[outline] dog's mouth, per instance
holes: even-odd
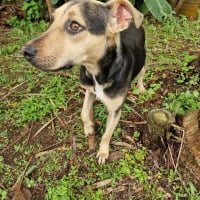
[[[41,70],[45,71],[49,71],[56,72],[57,71],[68,70],[72,68],[73,68],[74,64],[70,63],[62,66],[60,67],[55,67],[57,68],[42,65],[36,64],[31,63],[34,65],[34,66]]]
[[[68,70],[72,68],[74,67],[72,66],[76,65],[71,62],[68,63],[60,67],[53,66],[53,65],[47,62],[41,62],[43,61],[38,62],[35,60],[29,60],[30,63],[37,68],[44,71],[55,71]]]
[[[68,64],[67,64],[57,69],[52,69],[54,70],[48,69],[46,70],[48,71],[56,71],[67,70],[73,68],[74,64],[70,63]]]
[[[38,53],[37,49],[34,46],[28,45],[22,47],[22,53],[27,60],[34,66],[39,69],[43,70],[44,71],[54,71],[67,70],[72,68],[75,64],[70,60],[65,63],[67,64],[61,65],[63,64],[59,65],[56,66],[56,60],[55,56],[51,55],[47,55],[47,56],[40,57],[37,55]]]

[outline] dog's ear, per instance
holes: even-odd
[[[132,5],[128,0],[111,0],[106,3],[108,8],[109,8],[109,25],[110,31],[117,33],[126,29],[129,27],[130,20],[133,18],[135,23],[136,28],[139,28],[142,22],[143,18],[143,14],[141,13],[135,8]]]

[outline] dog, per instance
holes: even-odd
[[[109,144],[113,133],[119,121],[121,113],[121,108],[126,98],[129,86],[134,78],[138,75],[138,86],[140,90],[144,91],[143,78],[145,71],[144,65],[146,56],[145,45],[145,32],[141,24],[143,19],[143,14],[138,11],[128,0],[111,0],[105,3],[94,0],[71,0],[55,10],[53,15],[54,19],[49,29],[38,37],[30,41],[22,47],[22,52],[25,58],[33,65],[42,70],[49,71],[55,71],[63,69],[69,69],[75,66],[80,68],[80,82],[82,86],[86,91],[81,116],[84,126],[84,132],[86,136],[95,135],[95,126],[93,114],[93,105],[96,97],[101,100],[106,107],[108,112],[108,116],[106,128],[101,140],[97,157],[99,164],[103,164],[109,156]]]

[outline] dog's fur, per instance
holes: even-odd
[[[107,4],[92,0],[73,0],[65,4],[56,10],[54,14],[54,20],[50,28],[39,37],[30,41],[22,48],[22,52],[29,62],[40,69],[54,71],[61,69],[68,69],[75,65],[81,65],[80,74],[80,81],[82,85],[86,90],[81,116],[84,124],[84,132],[87,136],[95,133],[94,129],[95,125],[93,117],[93,106],[96,96],[103,102],[107,109],[109,114],[106,129],[101,141],[99,150],[97,154],[99,163],[104,163],[109,154],[109,143],[112,135],[118,123],[121,113],[121,109],[122,105],[125,100],[131,82],[139,73],[138,80],[138,86],[140,90],[144,90],[143,81],[145,57],[145,34],[141,24],[143,15],[137,10],[126,0],[110,0]],[[133,17],[134,21],[130,21]]]

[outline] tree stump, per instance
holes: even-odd
[[[171,126],[175,121],[175,119],[173,115],[171,113],[164,109],[154,109],[150,111],[148,115],[147,122],[149,131],[148,134],[148,138],[151,143],[151,148],[154,149],[158,148],[159,147],[165,147],[165,143],[166,135],[169,130]]]
[[[185,166],[193,175],[195,183],[200,187],[200,110],[191,111],[182,116],[176,116],[176,121],[171,113],[163,109],[153,109],[148,115],[148,119],[147,119],[149,131],[148,134],[148,139],[150,140],[152,149],[155,150],[158,148],[166,147],[164,141],[167,141],[168,146],[170,143],[170,137],[179,138],[177,143],[175,144],[179,150],[179,155],[175,155],[174,157],[177,158],[176,162],[175,171],[179,161],[179,157],[180,155],[180,160],[181,164]],[[169,131],[173,128],[173,133]],[[181,146],[179,144],[181,140]],[[172,152],[176,154],[178,152]]]
[[[199,183],[200,181],[200,110],[197,110],[190,112],[181,117],[182,118],[181,123],[180,125],[184,128],[184,132],[185,132],[183,149],[181,155],[181,159],[182,163],[184,163],[194,176]]]
[[[193,20],[197,20],[198,18],[198,13],[200,4],[200,0],[180,0],[180,6],[177,5],[177,8],[175,9],[178,14],[180,14],[185,15],[188,19]]]

